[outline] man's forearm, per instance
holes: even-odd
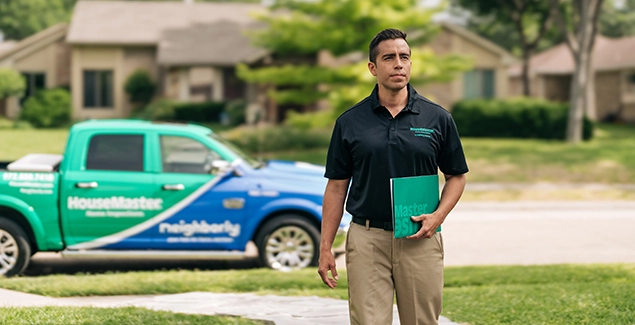
[[[333,242],[340,224],[344,209],[344,204],[348,187],[349,180],[329,180],[325,192],[323,202],[321,237],[320,250],[331,250]]]
[[[443,188],[438,208],[437,207],[436,213],[439,213],[443,219],[448,215],[458,202],[464,190],[466,182],[466,177],[464,173],[459,175],[446,176],[446,182]]]

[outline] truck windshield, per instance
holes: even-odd
[[[212,131],[209,135],[211,138],[221,143],[231,150],[245,162],[254,168],[260,168],[264,166],[264,162],[259,161],[251,157],[244,152],[239,148],[229,141],[223,138],[219,135],[213,132]]]

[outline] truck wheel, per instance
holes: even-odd
[[[287,270],[303,268],[309,266],[316,266],[318,262],[319,252],[319,232],[314,225],[304,218],[297,215],[284,215],[275,218],[269,221],[261,228],[256,237],[255,240],[259,253],[259,257],[261,265],[274,269],[281,270]]]
[[[21,274],[27,266],[31,255],[31,249],[28,243],[26,235],[22,229],[14,222],[8,219],[0,217],[0,276],[4,276],[8,277]]]

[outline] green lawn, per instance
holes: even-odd
[[[635,264],[612,264],[608,265],[489,266],[467,267],[447,267],[445,273],[444,305],[443,314],[456,322],[474,325],[520,324],[590,324],[608,324],[615,325],[635,323]],[[284,273],[265,269],[218,271],[170,271],[117,273],[94,275],[56,275],[31,278],[25,277],[0,279],[0,287],[4,288],[57,297],[76,296],[176,293],[192,291],[233,292],[252,292],[258,294],[317,296],[347,299],[347,286],[345,271],[340,271],[340,282],[335,290],[327,289],[320,281],[315,268],[300,271]]]
[[[141,308],[128,307],[122,308],[64,307],[35,307],[33,308],[0,308],[0,324],[23,325],[37,324],[58,325],[91,325],[95,324],[110,325],[136,325],[140,324],[157,325],[170,325],[174,324],[189,325],[260,325],[264,323],[241,318],[198,315],[191,315],[149,310]]]
[[[558,141],[495,139],[481,139],[467,138],[463,139],[466,155],[471,171],[469,175],[470,181],[481,182],[512,182],[531,183],[540,181],[549,182],[635,183],[635,126],[599,124],[596,129],[595,138],[588,142],[584,142],[574,146]]]
[[[574,146],[558,141],[510,139],[496,139],[464,138],[463,142],[470,170],[468,182],[529,183],[547,182],[564,183],[600,183],[613,184],[618,183],[635,184],[635,126],[599,124],[596,129],[596,135],[594,140]],[[39,130],[26,130],[0,129],[0,161],[14,160],[28,153],[63,153],[68,130],[63,129]],[[262,154],[262,158],[306,161],[322,165],[325,161],[326,148],[315,150],[280,152]]]
[[[0,161],[11,161],[19,158],[29,153],[46,153],[59,154],[63,153],[68,135],[68,129],[0,129]]]

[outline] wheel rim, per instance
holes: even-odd
[[[19,250],[18,246],[13,236],[7,232],[0,229],[0,275],[3,275],[15,267],[18,258]]]
[[[315,244],[313,239],[307,231],[297,226],[285,226],[275,230],[269,237],[265,246],[267,260],[271,268],[276,269],[285,270],[301,268],[309,266],[314,256],[314,250]]]

